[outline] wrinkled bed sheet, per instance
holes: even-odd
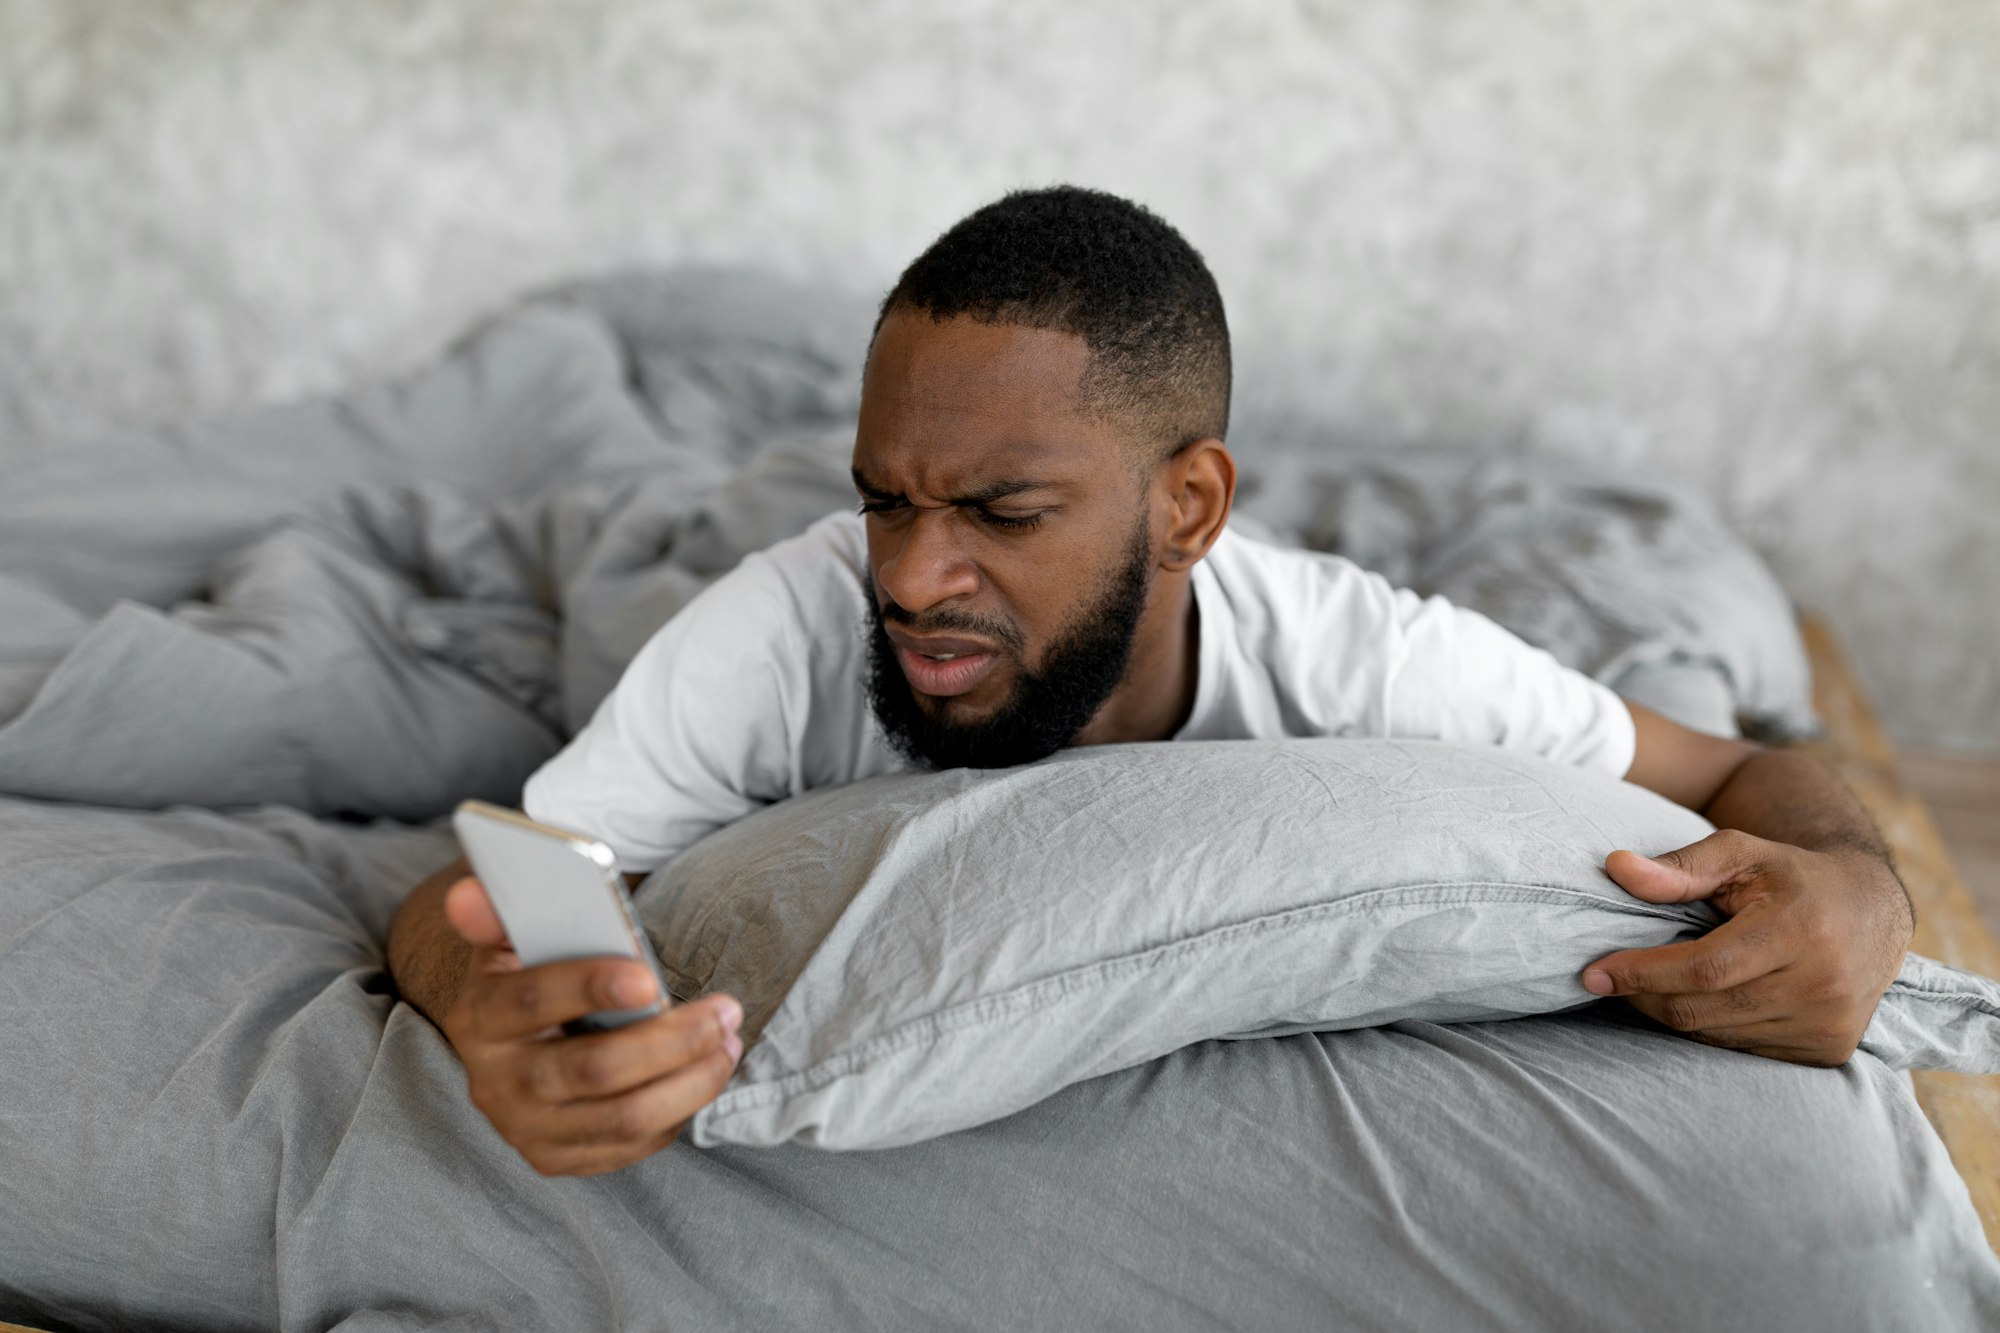
[[[1409,1023],[1340,1035],[1209,1043],[1069,1089],[1009,1119],[921,1145],[872,1153],[673,1147],[631,1170],[587,1181],[537,1178],[468,1105],[456,1061],[430,1024],[383,993],[379,937],[406,884],[451,852],[439,831],[320,822],[295,812],[107,811],[0,802],[0,1007],[0,1313],[47,1324],[199,1329],[456,1327],[510,1329],[1523,1328],[1979,1329],[2000,1316],[2000,1282],[1962,1185],[1899,1078],[1865,1056],[1839,1071],[1806,1070],[1702,1047],[1590,1015],[1456,1026]]]
[[[1796,1069],[1668,1038],[1605,1014],[1208,1044],[1077,1086],[1003,1122],[883,1153],[673,1148],[626,1172],[585,1182],[536,1178],[468,1106],[457,1065],[435,1030],[386,991],[380,941],[401,894],[454,851],[432,819],[469,794],[503,801],[591,710],[650,631],[733,561],[849,499],[843,476],[868,311],[742,276],[680,274],[573,289],[505,316],[413,380],[223,423],[16,459],[0,487],[0,1181],[0,1315],[77,1327],[933,1328],[1108,1327],[1978,1327],[2000,1321],[2000,1276],[1962,1186],[1900,1079],[1864,1055],[1837,1072]],[[1567,548],[1563,577],[1485,605],[1605,677],[1696,680],[1718,726],[1737,712],[1778,730],[1810,725],[1782,598],[1745,592],[1742,547],[1691,536],[1712,520],[1682,498],[1543,478],[1515,487],[1494,546]],[[1413,524],[1405,550],[1352,528],[1375,504],[1306,506],[1290,481],[1271,526],[1434,579],[1475,606],[1480,555]],[[1359,496],[1390,468],[1281,443],[1326,497]],[[1498,475],[1446,470],[1403,494],[1471,504]],[[1631,581],[1614,626],[1601,613],[1622,561]]]
[[[653,629],[738,559],[853,501],[847,468],[869,312],[855,304],[740,275],[688,273],[611,282],[558,294],[491,323],[429,373],[341,398],[13,460],[0,503],[0,792],[124,807],[275,801],[310,811],[432,818],[469,794],[503,800],[585,720]],[[1355,557],[1406,584],[1484,611],[1576,666],[1696,724],[1728,731],[1738,713],[1762,730],[1795,735],[1812,729],[1808,669],[1785,599],[1764,565],[1702,505],[1669,489],[1453,454],[1356,455],[1306,437],[1259,441],[1244,482],[1244,525]]]

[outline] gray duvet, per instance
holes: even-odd
[[[416,380],[224,424],[15,461],[0,483],[0,1202],[0,1315],[77,1327],[858,1328],[1976,1328],[2000,1322],[2000,1276],[1962,1186],[1900,1078],[1864,1055],[1837,1072],[1798,1069],[1692,1045],[1595,1010],[1558,1017],[1206,1043],[1065,1089],[1008,1118],[914,1146],[868,1153],[675,1147],[628,1171],[586,1182],[537,1178],[470,1109],[450,1050],[385,984],[380,941],[401,894],[454,850],[431,820],[467,794],[504,800],[586,715],[650,631],[733,561],[837,505],[866,312],[756,281],[697,274],[569,292],[503,319]],[[1574,580],[1511,597],[1516,616],[1540,617],[1549,646],[1592,670],[1695,681],[1712,710],[1800,726],[1803,676],[1787,686],[1788,617],[1743,591],[1739,550],[1684,540],[1700,512],[1669,496],[1634,507],[1602,490],[1547,482],[1518,506],[1511,539],[1581,530]],[[1622,559],[1635,592],[1614,635],[1593,609]],[[1705,579],[1718,588],[1707,619],[1687,607]],[[1312,460],[1332,495],[1348,463]]]

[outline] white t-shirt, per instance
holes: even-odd
[[[867,701],[867,558],[863,518],[846,511],[820,520],[804,533],[752,556],[693,600],[650,639],[583,731],[528,781],[523,802],[529,816],[597,837],[610,846],[627,872],[653,869],[706,833],[765,805],[817,788],[912,768],[887,740]],[[1278,547],[1226,530],[1191,576],[1199,619],[1198,677],[1194,707],[1175,739],[1253,739],[1324,736],[1395,737],[1497,745],[1623,777],[1637,743],[1630,714],[1616,694],[1473,612],[1401,589],[1340,557]]]

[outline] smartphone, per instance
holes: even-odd
[[[530,966],[570,959],[613,955],[645,962],[660,986],[661,1000],[642,1009],[601,1011],[564,1024],[568,1034],[614,1029],[663,1011],[668,991],[658,959],[633,913],[630,898],[611,850],[599,841],[527,818],[517,811],[470,799],[457,807],[453,817],[454,830],[523,964]]]

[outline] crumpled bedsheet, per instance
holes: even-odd
[[[853,500],[846,470],[869,312],[849,302],[739,275],[697,272],[603,283],[555,294],[489,324],[438,366],[403,382],[249,416],[15,460],[0,499],[0,792],[129,808],[273,801],[317,812],[433,818],[467,795],[503,800],[586,719],[654,628],[737,560]],[[1810,731],[1807,666],[1783,594],[1757,557],[1689,496],[1495,458],[1342,454],[1311,440],[1279,440],[1245,473],[1245,524],[1350,556],[1412,586],[1484,611],[1577,667],[1697,725],[1730,731],[1738,714],[1767,732]]]
[[[1668,1038],[1602,1008],[1556,1018],[1209,1043],[1080,1085],[979,1129],[884,1153],[673,1148],[612,1177],[550,1182],[534,1175],[467,1104],[460,1070],[435,1029],[389,993],[380,942],[401,894],[454,851],[434,819],[466,795],[504,801],[590,712],[652,629],[738,559],[840,504],[868,310],[755,276],[680,273],[575,287],[504,315],[422,375],[337,398],[10,461],[0,485],[0,1134],[0,1315],[58,1325],[229,1328],[1310,1328],[1687,1326],[1972,1328],[2000,1323],[2000,1273],[1963,1188],[1901,1079],[1865,1055],[1838,1071],[1802,1070]],[[1698,600],[1650,623],[1547,642],[1594,671],[1695,670],[1725,681],[1733,711],[1780,719],[1805,706],[1766,662],[1789,617],[1705,616]],[[1610,575],[1577,576],[1578,546],[1535,613],[1546,627],[1587,625]],[[1628,564],[1688,512],[1669,508],[1602,552]],[[1676,577],[1738,577],[1742,547],[1713,569],[1693,539]],[[1314,527],[1293,507],[1268,520],[1328,546],[1361,540]],[[1338,478],[1342,456],[1290,441],[1311,476]],[[1594,501],[1567,484],[1522,499],[1562,509]],[[1430,552],[1412,570],[1471,569]],[[1628,621],[1667,603],[1634,595]]]
[[[1621,1021],[1614,1010],[1486,1024],[1407,1023],[1347,1033],[1204,1043],[1064,1090],[1012,1117],[921,1144],[876,1152],[674,1147],[608,1177],[537,1177],[468,1104],[458,1063],[432,1025],[387,993],[379,938],[406,886],[453,853],[442,829],[320,820],[287,809],[121,811],[0,799],[0,804],[0,1316],[48,1327],[235,1329],[1320,1329],[1880,1328],[1925,1333],[1992,1328],[2000,1317],[2000,1274],[1965,1189],[1900,1076],[1865,1054],[1838,1071],[1804,1069],[1701,1046]]]

